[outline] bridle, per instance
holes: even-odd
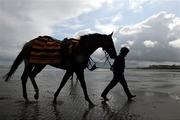
[[[91,71],[92,71],[98,68],[103,68],[101,67],[97,67],[96,65],[97,61],[96,63],[92,58],[93,57],[90,57],[88,63],[87,68]],[[112,67],[111,63],[109,59],[110,57],[108,53],[104,50],[103,50],[105,54],[105,55],[101,60],[105,59],[104,64],[105,67],[106,63],[108,63],[111,69]]]

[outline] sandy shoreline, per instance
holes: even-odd
[[[98,120],[179,120],[180,116],[179,112],[180,110],[179,87],[180,83],[177,81],[180,77],[180,73],[176,72],[174,73],[164,72],[164,73],[149,71],[127,71],[126,74],[128,81],[128,83],[133,93],[137,95],[134,101],[128,102],[126,97],[120,85],[119,85],[112,90],[108,96],[111,100],[105,104],[101,101],[100,95],[101,93],[112,77],[111,73],[107,71],[103,71],[102,73],[96,72],[85,72],[88,89],[88,92],[92,101],[97,105],[93,108],[89,110],[87,102],[85,102],[79,82],[74,81],[72,86],[71,80],[69,81],[58,97],[58,101],[56,107],[52,103],[53,95],[58,86],[61,79],[64,73],[60,71],[55,71],[51,72],[49,71],[43,71],[37,78],[37,82],[39,86],[40,90],[40,99],[36,102],[33,97],[34,91],[30,82],[27,83],[28,89],[28,95],[31,102],[27,104],[23,101],[22,94],[20,77],[21,73],[20,71],[15,74],[12,80],[7,83],[0,79],[0,119],[5,120],[25,120],[23,119],[32,120]],[[5,73],[5,70],[1,70],[1,74]]]

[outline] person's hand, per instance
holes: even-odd
[[[111,71],[115,71],[113,69],[113,66],[111,66],[110,69]]]

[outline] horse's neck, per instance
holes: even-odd
[[[99,48],[100,47],[97,43],[93,42],[89,43],[87,43],[81,46],[84,48],[82,50],[87,54],[85,55],[89,56],[95,52],[95,50]]]

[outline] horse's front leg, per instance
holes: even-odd
[[[87,100],[89,104],[89,107],[93,107],[94,105],[90,99],[87,92],[87,89],[84,77],[84,70],[79,70],[75,71],[78,78],[81,84],[81,86],[83,90],[86,102]]]
[[[53,103],[56,104],[56,100],[61,90],[64,86],[69,78],[72,74],[74,72],[67,70],[61,82],[59,87],[56,92],[55,91]]]

